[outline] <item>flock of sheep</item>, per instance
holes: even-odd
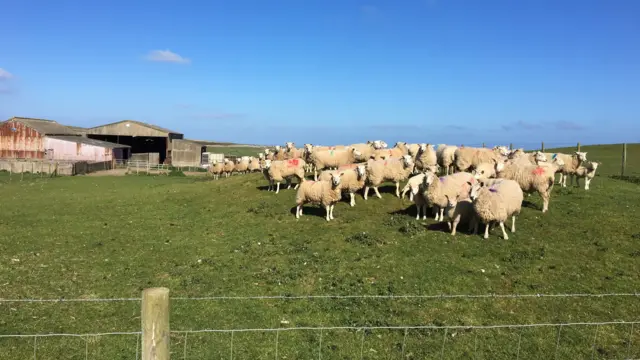
[[[563,186],[572,185],[575,177],[578,187],[580,178],[585,180],[584,189],[588,190],[591,182],[600,163],[587,160],[587,153],[577,151],[572,154],[533,152],[526,153],[523,149],[510,150],[503,145],[490,148],[462,147],[443,145],[397,143],[391,149],[382,139],[353,145],[317,146],[306,144],[300,150],[291,142],[265,150],[256,157],[243,157],[234,162],[227,159],[211,166],[209,170],[217,180],[221,175],[228,177],[233,173],[262,172],[269,185],[268,190],[279,194],[281,183],[285,182],[288,190],[292,185],[292,179],[297,177],[296,191],[296,219],[303,215],[303,206],[308,203],[320,204],[325,208],[327,221],[334,219],[333,209],[344,193],[349,195],[351,207],[355,206],[355,194],[361,190],[366,201],[371,188],[380,199],[378,187],[385,182],[394,182],[396,196],[403,198],[408,192],[417,209],[416,219],[426,219],[428,207],[432,209],[436,221],[447,221],[451,234],[455,235],[458,224],[467,224],[476,235],[480,223],[485,224],[484,239],[488,238],[490,225],[498,223],[505,239],[509,239],[504,224],[511,217],[511,231],[515,233],[515,220],[520,211],[525,194],[539,193],[543,201],[542,212],[547,212],[556,174],[560,174],[559,183]],[[306,179],[305,174],[313,172],[313,180]],[[400,183],[404,181],[408,181],[401,192]]]

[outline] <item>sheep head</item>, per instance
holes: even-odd
[[[341,181],[341,175],[345,174],[343,172],[337,173],[339,172],[333,172],[331,175],[331,182],[334,188],[340,185]]]
[[[260,159],[264,159],[265,154],[263,153],[258,153],[258,158]]]
[[[360,180],[366,176],[366,167],[363,165],[358,165],[355,170],[356,170],[357,175]]]
[[[269,169],[271,167],[272,161],[268,159],[266,160],[265,161],[264,168],[267,169]]]
[[[447,195],[445,193],[445,196],[447,200],[446,210],[448,211],[455,208],[459,199],[459,198],[457,195],[455,198],[451,198]]]
[[[265,156],[266,155],[269,155],[270,153],[270,149],[266,148],[264,151]]]
[[[587,152],[581,152],[577,151],[574,153],[578,160],[582,162],[587,161]]]
[[[290,150],[294,148],[295,144],[294,142],[286,142],[286,148]]]
[[[359,159],[362,158],[362,154],[358,149],[354,148],[350,148],[353,153],[355,157],[355,158]]]
[[[472,184],[471,182],[467,182],[470,188],[469,196],[472,201],[474,201],[477,199],[480,189],[485,185],[483,181],[479,181]]]
[[[275,151],[278,152],[282,151],[281,150],[281,146],[280,145],[276,145],[275,147]]]
[[[505,162],[496,162],[495,165],[495,172],[498,173],[502,172],[503,171],[505,166]]]
[[[547,158],[545,154],[540,151],[536,151],[534,154],[534,158],[536,162],[536,163],[541,162],[547,162]]]
[[[496,170],[495,170],[498,163],[499,162],[493,161],[495,162],[491,164],[487,163],[482,163],[477,166],[472,172],[473,177],[478,180],[483,179],[494,177],[496,174]]]

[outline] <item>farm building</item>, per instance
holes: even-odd
[[[183,139],[183,134],[176,131],[171,130],[154,125],[132,120],[125,120],[117,122],[85,129],[83,131],[88,138],[120,144],[125,144],[131,146],[131,153],[159,153],[159,159],[160,163],[164,163],[167,158],[170,162],[175,141]]]
[[[0,124],[0,158],[78,161],[104,162],[122,158],[128,155],[128,146],[85,138],[75,130],[50,120],[14,117]]]

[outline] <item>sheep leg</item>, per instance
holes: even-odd
[[[399,185],[400,187],[400,182],[397,182],[395,183],[396,187],[396,195],[399,199],[400,197],[400,192]]]
[[[299,218],[302,213],[302,205],[300,204],[301,205],[297,205],[296,210],[296,219],[300,219]]]
[[[451,221],[447,221],[447,225],[450,232],[452,229],[452,223]]]
[[[417,215],[416,216],[416,220],[419,220],[420,219],[421,207],[420,205],[416,204]]]
[[[460,221],[460,216],[457,216],[454,220],[452,225],[451,234],[453,236],[457,235],[456,234],[456,230],[458,225]]]
[[[381,195],[380,194],[377,186],[375,187],[373,187],[377,197],[381,199]]]
[[[350,193],[350,206],[355,206],[355,194],[351,192]]]
[[[516,216],[514,215],[512,215],[512,221],[511,232],[514,233],[515,233],[516,229],[515,224],[516,220]]]
[[[504,222],[502,221],[500,221],[499,224],[503,234],[503,238],[506,240],[508,240],[508,236],[505,230]]]
[[[279,192],[280,187],[280,183],[279,180],[276,184],[276,190],[275,194],[278,194]]]
[[[589,188],[591,180],[590,178],[585,178],[585,185],[584,189],[587,190],[589,190]]]
[[[475,220],[473,223],[473,235],[477,235],[478,234],[479,222],[480,221]]]
[[[326,221],[330,221],[330,205],[326,205],[325,207],[326,215]]]
[[[335,204],[331,204],[330,207],[330,219],[334,220],[332,219],[334,219],[334,215],[333,214]]]
[[[314,181],[318,181],[318,174],[317,170],[318,169],[314,170]]]
[[[413,201],[414,196],[412,190],[409,194],[409,200],[412,201]],[[404,195],[403,196],[404,198]]]
[[[548,207],[549,203],[550,193],[549,191],[546,191],[540,194],[543,200],[543,205],[542,212],[544,213],[548,211]]]
[[[486,224],[485,227],[484,239],[488,239],[489,235],[490,222]]]
[[[363,191],[363,196],[364,200],[367,200],[369,191],[370,188],[367,186],[366,185]]]
[[[427,220],[427,205],[425,205],[427,204],[423,205],[423,220]]]
[[[438,221],[439,219],[439,208],[438,206],[434,206],[435,214],[435,221]]]
[[[439,221],[443,221],[444,219],[444,210],[445,210],[444,208],[440,208],[440,217]]]

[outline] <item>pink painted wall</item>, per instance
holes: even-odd
[[[57,160],[80,161],[89,161],[96,162],[111,161],[113,157],[112,149],[67,141],[46,137],[44,140],[45,149],[47,149],[47,153],[44,158]]]

